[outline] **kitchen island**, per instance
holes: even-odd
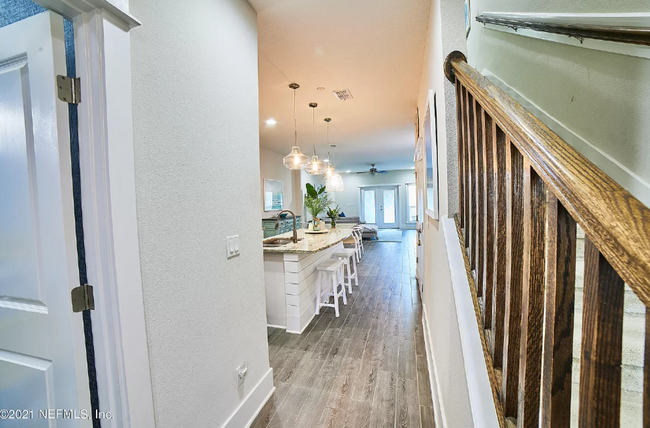
[[[316,294],[318,275],[316,268],[323,260],[331,258],[333,254],[343,248],[342,241],[351,236],[352,232],[351,228],[336,228],[325,234],[311,234],[305,233],[305,229],[298,229],[298,243],[290,242],[286,244],[272,247],[264,246],[264,262],[267,316],[267,324],[273,327],[286,328],[287,332],[301,334],[316,314]],[[274,240],[284,238],[290,239],[294,233],[289,232],[263,240],[267,243]]]

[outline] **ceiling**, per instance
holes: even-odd
[[[311,101],[319,105],[315,110],[317,151],[321,159],[325,158],[327,149],[325,117],[331,117],[330,144],[337,144],[335,160],[338,170],[366,171],[372,162],[380,169],[406,169],[412,167],[415,142],[414,124],[428,21],[430,0],[248,0],[258,13],[260,124],[260,145],[281,154],[288,154],[293,144],[292,90],[287,87],[294,81],[302,86],[296,92],[298,131],[298,143],[305,154],[311,155],[313,138]],[[349,89],[353,96],[351,100],[339,101],[331,91]],[[266,125],[266,119],[277,120],[277,125]]]

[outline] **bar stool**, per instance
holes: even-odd
[[[339,281],[339,277],[343,279],[343,269],[344,261],[338,258],[332,258],[322,262],[316,267],[319,273],[317,295],[317,306],[316,313],[318,316],[321,307],[333,307],[335,310],[336,317],[339,317],[339,297],[343,297],[344,304],[347,305],[347,301],[345,289],[345,285]],[[321,301],[323,291],[327,289],[327,285],[323,285],[323,277],[324,275],[326,280],[331,282],[332,293],[328,293],[328,302],[329,300],[329,296],[334,296],[334,303],[332,304]],[[341,288],[339,292],[339,284]]]
[[[353,228],[354,231],[355,229],[357,234],[360,250],[361,256],[362,258],[364,254],[365,256],[365,250],[363,242],[363,234],[364,230],[363,226],[359,225],[358,225]]]
[[[333,256],[342,260],[344,264],[344,272],[347,271],[347,276],[344,277],[346,284],[348,288],[348,293],[352,294],[352,280],[354,280],[357,287],[359,286],[359,282],[357,274],[356,254],[356,250],[351,248],[344,248],[339,251],[335,252]],[[355,270],[352,273],[351,267]]]

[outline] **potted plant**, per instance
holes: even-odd
[[[315,231],[320,231],[323,227],[322,222],[318,217],[319,214],[327,209],[331,202],[328,195],[325,190],[325,186],[314,187],[312,184],[308,183],[306,185],[307,192],[304,199],[305,205],[313,220],[310,228]]]
[[[327,215],[331,220],[331,226],[332,228],[336,228],[336,222],[339,217],[341,211],[338,205],[337,205],[333,208],[329,207],[327,210]]]

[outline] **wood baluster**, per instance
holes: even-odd
[[[470,157],[469,128],[469,116],[468,99],[469,95],[467,89],[463,86],[463,130],[464,142],[464,177],[465,181],[464,190],[465,212],[465,220],[464,239],[465,251],[466,253],[469,246],[470,240],[471,207],[470,205],[471,183]]]
[[[513,144],[508,140],[506,144],[506,171],[507,183],[506,185],[507,213],[506,272],[505,333],[504,344],[503,377],[502,397],[504,397],[504,417],[516,417],[518,405],[518,389],[520,346],[521,312],[522,278],[523,240],[523,208],[524,203],[523,172],[523,157]]]
[[[485,197],[486,203],[484,220],[485,238],[484,246],[481,249],[484,262],[484,267],[485,271],[484,275],[485,287],[484,302],[485,306],[484,319],[484,326],[491,330],[490,337],[490,344],[492,343],[494,335],[494,331],[492,324],[492,318],[494,294],[494,237],[495,231],[494,227],[495,219],[495,191],[494,146],[493,142],[494,136],[494,127],[492,118],[485,111],[482,131],[483,133],[483,146]]]
[[[576,222],[553,194],[548,192],[548,226],[545,316],[542,387],[542,422],[545,427],[569,428],[571,421],[571,396],[573,349],[573,336],[575,296],[576,248]]]
[[[456,80],[455,88],[456,92],[457,122],[458,144],[458,157],[459,179],[459,220],[461,229],[465,229],[464,181],[465,172],[464,167],[464,144],[463,121],[463,106],[461,85],[459,80]]]
[[[643,427],[650,427],[650,308],[646,308],[645,313],[645,353],[643,363]]]
[[[507,218],[506,185],[506,137],[502,130],[493,122],[493,136],[495,181],[494,185],[495,211],[495,223],[494,246],[492,251],[494,256],[494,278],[495,276],[493,299],[492,335],[491,350],[495,367],[500,369],[503,365],[503,351],[505,331],[504,319],[505,315],[506,275],[506,268],[507,264],[506,257],[507,229],[506,224]]]
[[[624,282],[587,235],[585,242],[585,267],[580,375],[579,414],[578,425],[583,428],[592,427],[620,427],[621,380],[622,342],[624,302]]]
[[[474,142],[475,138],[474,100],[471,94],[468,92],[467,106],[468,110],[469,160],[470,184],[469,186],[470,192],[469,196],[470,206],[469,245],[470,251],[469,257],[470,261],[470,269],[476,270],[476,228],[477,216],[476,193],[477,189],[476,182],[476,151]],[[481,296],[477,286],[477,293],[479,297]]]
[[[475,136],[476,170],[476,217],[477,221],[476,228],[476,243],[475,241],[476,251],[476,283],[478,297],[483,296],[485,302],[484,267],[484,248],[485,240],[484,236],[485,224],[485,217],[484,219],[485,209],[484,151],[483,136],[483,111],[480,104],[476,100],[474,104],[475,120],[474,128]]]
[[[541,375],[544,303],[547,203],[546,187],[543,181],[531,167],[528,161],[524,158],[524,234],[522,308],[522,315],[519,376],[519,400],[517,421],[519,427],[534,428],[539,425],[539,418]]]

